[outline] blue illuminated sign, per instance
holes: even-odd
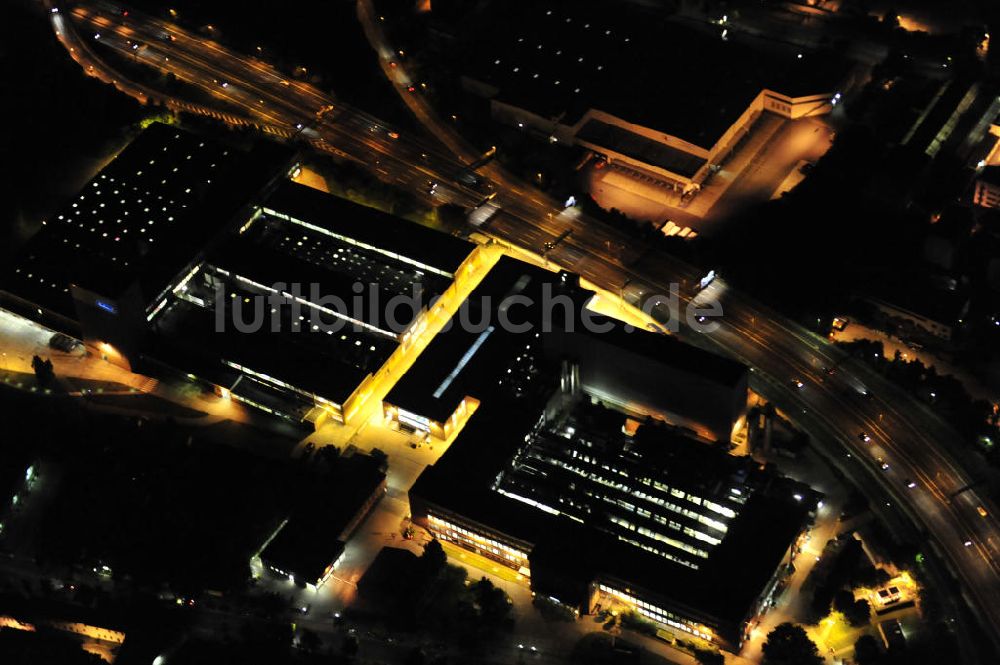
[[[96,305],[100,308],[108,312],[113,314],[117,314],[117,310],[115,306],[111,304],[101,300],[97,300]]]

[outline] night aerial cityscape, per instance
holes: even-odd
[[[995,665],[1000,662],[1000,55],[1000,0],[127,0],[5,0],[0,15],[2,194],[0,245],[0,665]]]

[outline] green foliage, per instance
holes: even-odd
[[[862,635],[855,643],[855,660],[858,665],[876,665],[882,661],[882,653],[877,641],[872,635]]]
[[[790,623],[782,623],[770,632],[763,646],[763,665],[822,665],[823,661],[816,646],[809,638],[803,628]]]
[[[694,654],[695,660],[701,665],[724,665],[725,660],[720,652],[703,649],[695,649]]]
[[[634,611],[626,611],[621,616],[621,623],[622,627],[650,636],[655,636],[657,631],[656,624]]]
[[[870,618],[870,607],[868,602],[863,599],[856,600],[850,591],[842,590],[834,594],[833,603],[833,608],[844,615],[852,626],[857,627],[867,624]]]
[[[52,362],[48,359],[43,360],[39,356],[35,355],[32,359],[32,367],[39,385],[43,387],[48,387],[52,385],[55,379],[55,376]]]
[[[139,128],[143,130],[157,122],[169,125],[179,125],[179,120],[176,114],[168,110],[164,110],[160,112],[148,115],[139,121]]]
[[[884,358],[884,347],[881,342],[861,339],[848,342],[837,343],[841,348],[863,361],[891,381],[909,392],[917,399],[924,402],[955,428],[971,446],[980,436],[1000,437],[1000,428],[993,414],[992,404],[987,401],[973,398],[958,379],[950,375],[938,374],[935,368],[926,366],[918,360],[905,360],[897,350],[892,360]],[[1000,455],[993,453],[988,456],[993,464],[1000,464]]]
[[[368,573],[377,577],[369,585],[362,580],[361,591],[383,615],[391,627],[402,630],[422,630],[441,635],[448,635],[464,643],[477,644],[489,639],[512,626],[511,602],[504,591],[485,578],[468,583],[466,569],[449,564],[439,542],[433,540],[425,546],[424,554],[420,558],[394,556],[385,559],[385,563],[376,562],[377,567],[388,566],[374,572],[371,568]]]

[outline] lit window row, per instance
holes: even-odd
[[[509,560],[516,562],[527,562],[527,553],[495,539],[485,536],[433,515],[428,516],[431,529],[437,537],[444,536],[444,540],[462,541],[479,549],[485,549],[495,554],[503,556]]]
[[[705,627],[686,620],[658,606],[642,600],[631,594],[603,584],[599,584],[599,591],[631,606],[644,615],[662,624],[669,625],[707,640],[712,640],[712,633]]]

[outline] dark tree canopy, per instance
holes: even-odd
[[[858,665],[876,665],[882,661],[882,653],[875,638],[870,635],[862,635],[855,643],[855,659]]]
[[[763,646],[764,665],[822,665],[823,661],[816,646],[809,638],[803,628],[790,623],[783,623],[776,627],[768,636]]]

